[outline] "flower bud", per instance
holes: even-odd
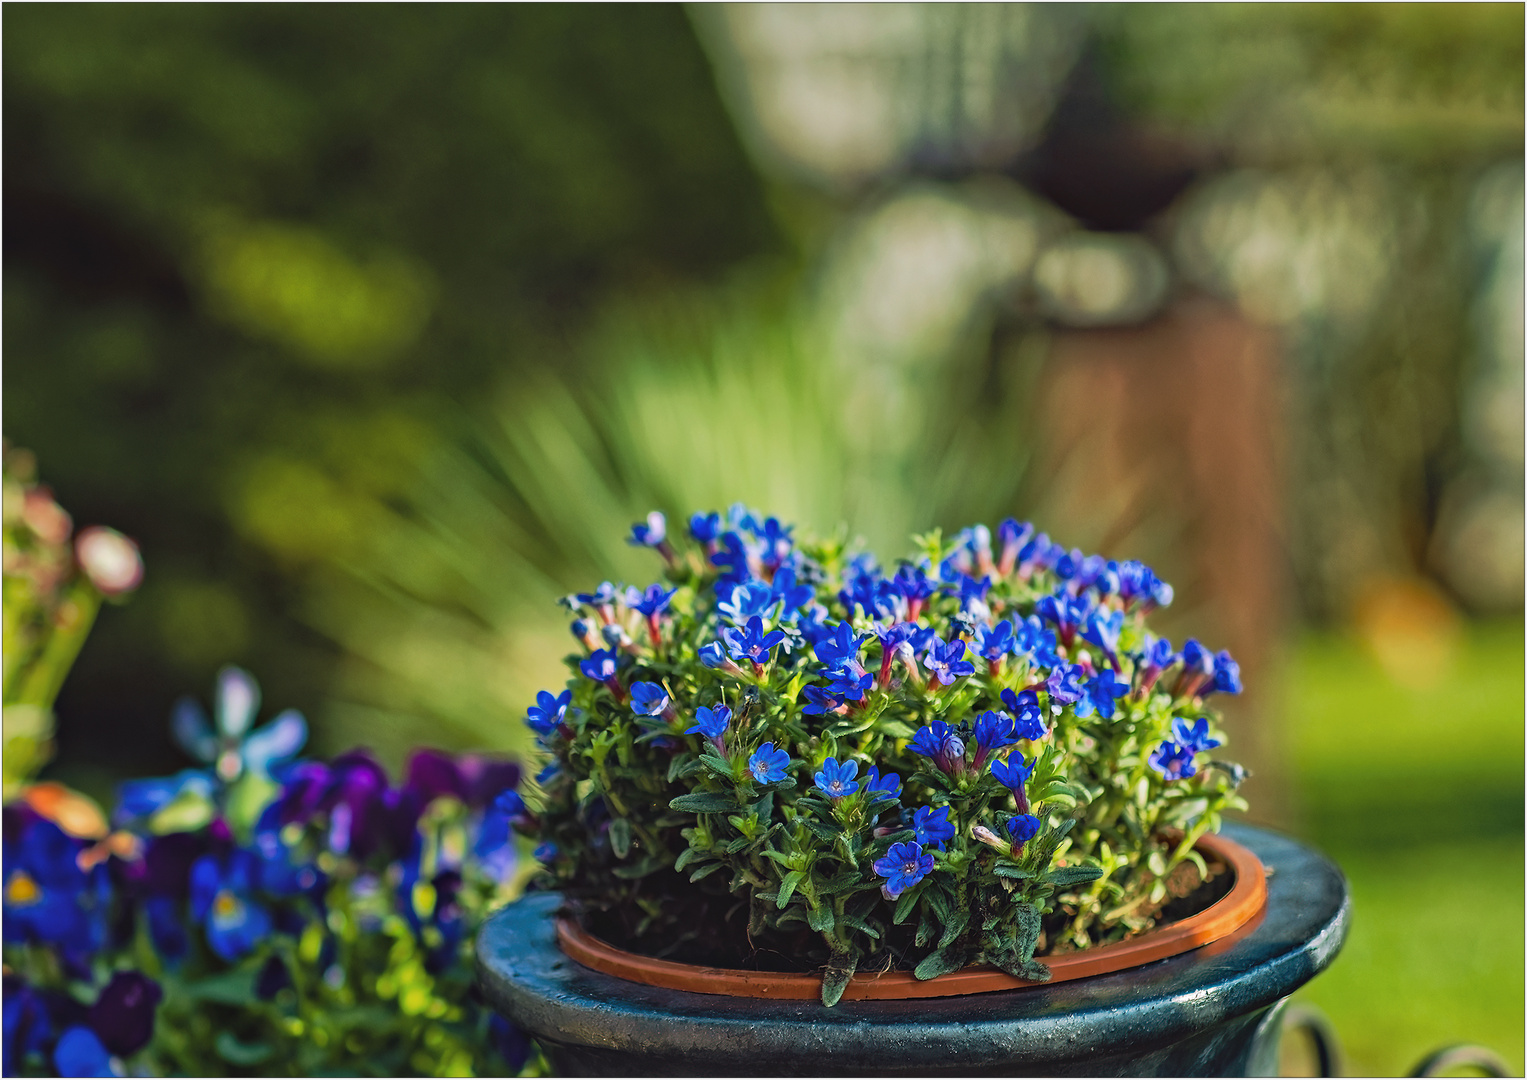
[[[115,530],[102,526],[91,526],[81,531],[75,542],[76,557],[83,571],[97,589],[107,597],[118,597],[136,589],[142,580],[144,569],[137,545],[130,539]]]
[[[974,839],[1001,852],[1006,853],[1010,850],[1010,845],[985,826],[977,825],[972,827],[971,833]]]

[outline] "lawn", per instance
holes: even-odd
[[[1406,1075],[1426,1053],[1448,1043],[1468,1042],[1489,1045],[1520,1073],[1524,1064],[1524,672],[1521,624],[1468,627],[1452,662],[1440,661],[1427,686],[1401,685],[1355,641],[1333,635],[1312,635],[1302,640],[1289,662],[1286,716],[1300,808],[1300,832],[1338,861],[1350,879],[1355,909],[1350,936],[1334,966],[1296,996],[1326,1011],[1342,1040],[1349,1075]]]

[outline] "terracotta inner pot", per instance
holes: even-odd
[[[1230,892],[1204,910],[1122,942],[1043,958],[1052,973],[1052,983],[1114,972],[1169,957],[1230,937],[1248,926],[1262,912],[1266,899],[1266,874],[1260,861],[1248,848],[1213,833],[1200,839],[1195,847],[1202,855],[1219,859],[1235,877]],[[670,989],[731,996],[813,1001],[821,997],[820,975],[721,969],[651,958],[620,950],[589,934],[572,919],[560,916],[555,925],[562,952],[585,967],[633,982]],[[855,974],[843,995],[843,1000],[858,1000],[937,997],[1027,988],[1044,984],[1018,978],[983,964],[927,980],[918,980],[908,971]]]

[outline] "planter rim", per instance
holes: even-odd
[[[1031,988],[1116,972],[1177,955],[1235,935],[1262,913],[1268,895],[1264,867],[1253,851],[1220,834],[1207,834],[1196,842],[1195,849],[1222,860],[1235,879],[1230,892],[1201,911],[1124,941],[1045,958],[1053,976],[1046,983],[1022,979],[988,965],[974,966],[929,980],[917,980],[910,971],[857,974],[843,993],[843,1001],[929,998]],[[648,986],[731,997],[813,1001],[821,996],[821,975],[725,969],[653,958],[622,950],[592,935],[569,916],[556,917],[556,939],[563,953],[583,966],[607,975]]]

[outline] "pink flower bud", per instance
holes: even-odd
[[[144,568],[136,543],[115,530],[102,526],[91,526],[81,531],[75,542],[76,556],[81,567],[94,586],[105,596],[114,597],[123,595],[137,588],[143,578]]]
[[[980,842],[1005,853],[1010,850],[1010,845],[985,826],[975,825],[971,831],[973,838]]]
[[[35,487],[25,492],[22,514],[25,524],[47,544],[62,544],[67,540],[72,530],[72,521],[68,513],[55,502],[48,487]]]

